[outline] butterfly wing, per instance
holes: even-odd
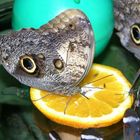
[[[81,134],[81,140],[103,140],[103,138],[94,128],[91,128],[83,130],[83,132]]]
[[[49,132],[49,140],[61,140],[60,136],[57,134],[58,133],[53,130]]]
[[[124,140],[140,140],[140,119],[138,115],[134,109],[128,109],[125,114],[123,120],[124,125],[123,128]]]
[[[140,40],[140,27],[138,26],[137,25],[138,24],[140,23],[140,10],[139,5],[140,7],[140,1],[138,0],[133,0],[129,1],[125,0],[117,1],[119,0],[114,0],[114,3],[115,27],[117,30],[117,35],[119,36],[121,43],[126,49],[132,53],[139,59],[140,59],[140,44],[136,43],[136,39],[138,43]],[[133,27],[137,27],[138,28],[131,28]],[[134,26],[132,25],[136,25],[137,26]],[[132,30],[134,29],[134,31]],[[135,41],[134,39],[135,37]],[[136,29],[138,30],[135,30]]]
[[[59,76],[59,80],[60,84],[62,82],[64,87],[65,83],[67,84],[65,85],[77,86],[84,77],[86,76],[90,69],[93,61],[94,55],[94,41],[93,30],[91,26],[90,22],[88,18],[82,11],[75,9],[70,9],[63,12],[47,24],[42,26],[39,30],[39,32],[43,35],[48,35],[49,33],[49,37],[53,36],[52,44],[55,44],[51,47],[53,47],[53,51],[57,52],[64,62],[64,70]],[[60,80],[63,79],[63,81]],[[55,33],[55,38],[54,36]]]
[[[70,9],[61,13],[56,17],[46,24],[37,29],[29,28],[31,29],[24,29],[20,31],[15,32],[0,38],[0,53],[2,58],[3,62],[2,63],[6,70],[17,79],[22,83],[29,86],[56,93],[61,94],[70,95],[73,93],[78,93],[74,90],[80,82],[85,76],[88,72],[92,64],[93,59],[94,55],[94,44],[93,31],[90,22],[88,18],[82,11],[74,9]],[[30,68],[32,69],[32,65],[34,69],[31,74]]]

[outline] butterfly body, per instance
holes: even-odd
[[[117,34],[119,37],[122,44],[127,50],[131,52],[139,59],[140,59],[140,0],[114,0],[114,4],[115,22],[115,27],[117,30],[118,31]]]
[[[89,70],[93,60],[93,51],[94,47],[93,34],[92,28],[88,19],[82,12],[78,10],[71,9],[62,13],[47,24],[42,26],[38,29],[23,29],[19,31],[12,33],[8,35],[4,35],[0,37],[0,59],[1,63],[7,71],[22,83],[29,86],[52,92],[59,94],[63,94],[68,95],[74,94],[81,90],[77,86],[81,80],[82,80]]]

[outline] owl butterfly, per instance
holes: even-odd
[[[70,9],[63,12],[46,24],[37,29],[29,28],[31,29],[23,29],[16,32],[12,32],[8,35],[4,35],[0,36],[0,62],[9,73],[22,83],[28,86],[37,88],[58,94],[67,95],[71,95],[81,91],[81,89],[78,85],[80,82],[86,75],[91,67],[94,55],[94,44],[93,31],[89,20],[85,14],[82,11],[74,9]]]
[[[140,87],[138,81],[139,83],[139,76],[140,70],[138,71],[133,83],[131,88],[129,92],[130,94],[134,94],[134,100],[135,98],[132,108],[127,110],[125,113],[123,120],[124,126],[123,125],[124,135],[124,140],[140,140],[140,118],[138,112],[139,112],[138,109],[140,109]]]
[[[139,59],[140,59],[140,17],[140,0],[114,0],[114,4],[115,22],[115,27],[117,30],[118,31],[117,34],[119,37],[122,44],[127,50],[131,52]]]
[[[117,34],[118,35],[123,46],[129,51],[134,54],[134,56],[140,60],[140,0],[114,0],[114,4],[115,22],[115,27],[117,30],[118,31]],[[139,140],[140,138],[140,119],[138,114],[135,109],[140,107],[140,98],[139,96],[140,88],[138,88],[137,93],[135,96],[135,99],[134,106],[132,109],[128,109],[125,114],[123,119],[124,125],[124,139],[127,140]],[[135,89],[140,77],[140,69],[137,74],[132,87],[130,91],[130,94],[135,93]]]

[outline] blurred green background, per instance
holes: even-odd
[[[67,137],[67,140],[74,138],[78,138],[80,134],[81,130],[76,129],[62,126],[52,122],[46,118],[39,112],[35,109],[30,100],[29,93],[29,87],[22,85],[7,73],[1,65],[0,68],[0,140],[48,140],[48,132],[53,129],[59,133],[61,137]],[[94,60],[94,63],[98,63],[108,65],[120,69],[131,83],[140,65],[139,61],[130,53],[121,46],[119,39],[115,34],[115,30],[114,33],[105,51]],[[12,0],[0,0],[0,33],[7,32],[11,27],[11,16],[12,4]],[[99,129],[98,130],[104,137],[105,139],[110,140],[123,140],[122,133],[122,122],[117,124],[110,127]]]

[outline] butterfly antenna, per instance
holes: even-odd
[[[129,91],[125,91],[122,93],[116,93],[116,95],[124,95],[124,93],[128,93],[128,97],[129,95]],[[134,92],[137,92],[138,89],[134,89]],[[112,91],[117,92],[119,91],[112,90]],[[112,89],[107,89],[110,90]]]
[[[97,82],[98,81],[105,79],[114,75],[112,74],[108,75],[107,75],[96,80],[91,81],[85,84],[85,85]],[[106,85],[105,84],[105,86],[106,86]]]
[[[52,92],[51,92],[47,94],[38,99],[33,100],[31,101],[35,101],[34,102],[42,99],[50,95],[52,95]],[[54,89],[55,90],[56,90],[60,88],[59,86]]]
[[[38,101],[50,95],[52,95],[52,93],[49,93],[45,95],[38,99],[32,100],[34,102]]]

